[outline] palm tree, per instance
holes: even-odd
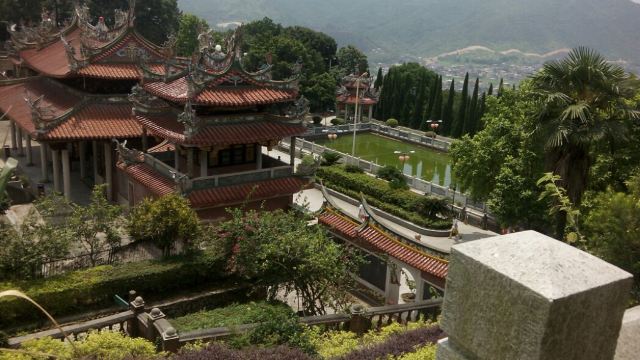
[[[579,47],[571,51],[565,59],[547,62],[540,71],[532,76],[532,85],[540,100],[538,132],[547,139],[545,147],[547,169],[560,177],[559,185],[565,188],[570,200],[576,205],[580,204],[582,196],[588,185],[588,176],[592,163],[592,150],[595,144],[602,143],[612,146],[615,142],[624,140],[630,119],[640,119],[640,113],[630,107],[626,101],[634,96],[629,75],[619,66],[610,63],[596,51],[583,47]],[[564,230],[563,214],[559,214],[558,230]]]

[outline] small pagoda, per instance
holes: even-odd
[[[42,23],[33,27],[11,25],[10,57],[14,78],[0,81],[0,114],[6,112],[10,121],[12,142],[19,155],[26,155],[27,165],[34,165],[33,142],[39,145],[42,182],[53,180],[53,189],[71,198],[71,168],[79,169],[81,181],[90,185],[106,183],[110,200],[117,200],[118,185],[123,183],[115,178],[115,147],[111,139],[129,140],[133,144],[141,143],[144,128],[132,114],[128,94],[132,87],[142,80],[144,73],[139,64],[144,61],[146,68],[162,73],[169,63],[175,63],[174,56],[175,40],[171,39],[161,47],[148,41],[134,29],[134,1],[130,1],[128,11],[115,10],[115,24],[110,29],[102,17],[92,25],[87,7],[77,7],[73,17],[64,28],[58,28],[47,12],[42,14]]]
[[[368,114],[368,120],[371,121],[374,107],[378,101],[378,93],[372,88],[373,80],[370,76],[357,75],[357,67],[356,72],[346,76],[341,80],[341,84],[337,91],[336,104],[336,116],[342,116],[348,122],[352,122],[357,116],[357,122],[361,122],[363,113]],[[358,105],[357,110],[358,114],[356,114],[356,101]]]
[[[301,65],[296,63],[291,78],[279,81],[272,80],[270,59],[258,71],[252,72],[243,67],[241,44],[242,26],[226,40],[225,46],[214,45],[206,33],[200,36],[200,50],[186,65],[176,62],[167,65],[162,71],[142,63],[143,78],[139,86],[135,86],[130,96],[136,120],[143,128],[143,143],[146,137],[154,137],[160,144],[143,151],[130,149],[124,144],[119,145],[119,171],[127,177],[128,190],[120,194],[133,205],[145,198],[176,192],[185,195],[202,219],[219,220],[227,216],[226,208],[241,205],[247,208],[263,208],[269,210],[290,207],[293,195],[308,184],[308,180],[294,174],[294,156],[286,163],[268,153],[284,138],[291,138],[294,145],[296,136],[304,134],[306,130],[301,121],[308,110],[308,101],[299,95],[298,85]]]

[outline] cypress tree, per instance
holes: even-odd
[[[432,111],[431,118],[433,120],[442,120],[442,104],[443,100],[442,83],[442,76],[439,76],[438,79],[436,91],[435,105]]]
[[[476,80],[472,96],[468,110],[468,115],[465,120],[463,127],[463,134],[474,135],[476,131],[477,127],[478,114],[479,110],[478,106],[479,86],[479,78],[476,78]]]
[[[515,91],[516,90],[516,86],[515,82],[512,86],[512,90]]]
[[[400,86],[402,82],[402,75],[395,73],[392,79],[392,91],[391,106],[387,118],[397,118],[401,112],[402,108],[401,97],[399,96]]]
[[[452,124],[453,118],[453,109],[455,93],[455,86],[454,79],[452,79],[447,99],[447,102],[443,110],[443,114],[442,118],[443,122],[441,132],[444,135],[449,135],[451,131]]]
[[[500,81],[497,93],[497,95],[499,98],[504,90],[504,85],[503,78],[501,78]]]
[[[424,112],[424,107],[426,100],[427,84],[427,80],[425,74],[421,74],[419,79],[418,86],[418,90],[411,120],[410,127],[414,129],[420,129]]]
[[[383,72],[381,67],[379,67],[375,82],[374,83],[374,89],[378,90],[383,84],[384,78]]]
[[[468,83],[469,75],[470,74],[466,73],[461,94],[459,110],[457,115],[453,122],[451,134],[452,137],[457,138],[461,137],[463,132],[463,127],[465,122],[465,118],[467,114],[468,98]]]
[[[425,113],[425,119],[423,119],[423,123],[421,127],[421,130],[425,131],[426,127],[426,120],[431,120],[430,116],[431,118],[432,113],[435,103],[437,93],[438,77],[440,76],[436,76],[433,81],[433,82],[430,87],[429,92],[429,101],[426,112]]]
[[[489,96],[493,95],[493,84],[491,83],[487,93],[488,97]]]
[[[410,89],[414,88],[413,87],[413,80],[409,74],[403,75],[403,80],[400,84],[399,99],[402,105],[401,112],[398,118],[400,125],[407,126],[411,119],[411,115],[415,101],[414,99],[415,95],[411,96]]]

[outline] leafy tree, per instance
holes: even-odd
[[[636,94],[629,86],[629,77],[621,67],[608,63],[605,58],[596,52],[587,48],[580,47],[571,51],[565,59],[549,62],[537,73],[532,76],[532,85],[540,100],[538,115],[539,123],[538,130],[546,139],[545,150],[547,169],[560,177],[558,185],[566,189],[568,196],[572,203],[579,205],[588,186],[588,174],[594,158],[593,149],[597,143],[614,144],[618,138],[625,136],[628,129],[627,121],[640,118],[640,113],[630,107],[628,102]],[[558,219],[558,236],[563,232],[565,215],[560,212]]]
[[[406,185],[406,180],[401,170],[396,167],[392,165],[386,165],[378,170],[376,174],[377,177],[388,181],[389,185],[392,189],[403,189],[408,188],[407,183]]]
[[[337,163],[342,157],[339,153],[330,151],[326,151],[322,153],[322,165],[325,166],[331,166]]]
[[[611,188],[596,195],[591,202],[591,208],[584,220],[583,232],[586,239],[586,246],[589,251],[609,262],[633,274],[635,279],[634,298],[636,302],[640,302],[640,175],[636,174],[629,179],[627,183],[629,191],[625,193],[616,191]]]
[[[206,21],[192,14],[180,14],[180,21],[177,36],[177,52],[179,56],[190,56],[195,52],[199,50],[198,36],[200,32],[208,30],[208,25]]]
[[[365,54],[352,45],[348,45],[348,46],[340,48],[337,52],[336,56],[338,60],[339,67],[344,75],[350,74],[356,71],[359,75],[368,71],[369,67],[367,58]]]
[[[309,85],[305,87],[303,92],[305,97],[309,99],[311,111],[318,112],[325,111],[334,107],[336,98],[335,91],[337,84],[335,77],[327,72],[312,77],[309,82]]]
[[[321,32],[319,32],[300,26],[294,26],[292,27],[288,27],[284,29],[284,35],[301,42],[307,49],[315,51],[319,53],[324,63],[324,69],[328,69],[330,61],[335,57],[337,49],[337,43],[333,38]]]
[[[111,204],[106,197],[106,184],[94,186],[88,207],[72,204],[73,209],[66,225],[71,233],[71,236],[79,241],[88,255],[93,266],[96,265],[101,251],[118,247],[121,243],[121,229],[124,221],[121,216],[122,210],[120,206]]]
[[[190,205],[187,199],[177,194],[169,194],[156,199],[147,198],[137,205],[131,210],[130,219],[127,226],[130,235],[137,241],[148,241],[153,243],[163,250],[164,256],[168,256],[172,247],[179,241],[183,241],[187,245],[195,245],[199,239],[201,234],[201,229],[200,222],[197,215]]]
[[[532,115],[535,111],[535,103],[531,100],[532,94],[528,86],[523,86],[519,92],[507,91],[500,97],[491,97],[487,99],[487,110],[483,119],[485,127],[472,138],[467,136],[453,143],[450,152],[453,163],[453,171],[462,189],[467,190],[475,200],[488,201],[491,209],[503,227],[519,225],[542,229],[546,221],[543,207],[537,201],[540,192],[534,181],[541,177],[543,172],[543,162],[538,138],[534,135],[535,121]]]
[[[229,268],[239,275],[254,282],[257,287],[267,287],[269,299],[294,293],[300,297],[302,309],[306,315],[325,314],[328,307],[337,308],[347,305],[347,291],[351,288],[353,280],[349,274],[357,268],[359,261],[347,248],[332,241],[320,227],[307,225],[307,219],[292,212],[288,213],[280,210],[271,212],[256,211],[252,210],[246,212],[241,209],[230,210],[231,220],[219,224],[210,241],[215,244],[214,248],[224,248],[229,255]]]
[[[468,108],[468,85],[469,75],[470,74],[466,73],[463,85],[463,89],[461,94],[460,103],[457,115],[453,122],[451,136],[457,138],[462,137],[464,129],[464,124],[468,115],[467,106]]]

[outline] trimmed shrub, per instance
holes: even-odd
[[[173,319],[170,322],[178,331],[183,332],[194,330],[221,327],[225,327],[267,321],[273,312],[282,312],[287,314],[292,311],[286,304],[278,302],[252,302],[244,304],[233,304],[225,307],[208,310],[203,310],[184,316]]]
[[[331,166],[337,163],[342,157],[343,156],[338,153],[330,151],[324,151],[322,154],[322,165],[325,166]]]
[[[228,276],[224,270],[224,265],[215,263],[207,264],[199,258],[174,258],[164,261],[144,261],[113,266],[107,265],[71,272],[58,276],[37,280],[0,283],[0,291],[12,289],[21,290],[37,302],[55,317],[88,311],[93,309],[113,306],[113,296],[117,294],[126,299],[129,290],[134,289],[147,299],[159,298],[176,291],[200,287],[207,284],[224,279]],[[2,298],[0,302],[0,322],[5,327],[24,325],[30,322],[45,322],[44,316],[23,300],[15,298]]]
[[[418,211],[418,203],[425,197],[409,190],[399,189],[392,189],[388,186],[386,181],[374,178],[365,174],[348,173],[340,167],[333,166],[319,168],[315,175],[322,179],[325,185],[342,193],[348,196],[358,199],[360,198],[360,193],[363,193],[369,204],[391,214],[412,222],[418,225],[433,229],[448,229],[451,225],[450,220],[436,217],[426,217],[421,215]]]
[[[312,121],[314,125],[319,125],[321,123],[323,118],[321,116],[315,115],[312,117]]]
[[[386,120],[386,125],[391,127],[394,128],[398,126],[399,124],[398,120],[397,120],[393,118],[388,118],[390,119]]]
[[[133,338],[127,337],[118,332],[104,331],[103,332],[91,331],[85,339],[73,342],[78,352],[74,353],[73,349],[69,344],[58,339],[53,339],[49,337],[27,341],[22,344],[20,349],[26,351],[39,352],[53,355],[58,359],[81,359],[85,358],[94,359],[106,359],[115,360],[128,359],[136,357],[145,358],[149,358],[157,355],[154,344],[142,338]],[[12,353],[12,354],[0,352],[0,359],[28,360],[35,358],[31,356]]]
[[[330,121],[332,125],[336,126],[345,124],[345,120],[342,118],[337,117],[335,118],[334,118]]]
[[[417,348],[415,352],[407,353],[399,357],[394,358],[394,360],[436,360],[436,354],[437,344],[432,344],[430,345],[422,346]]]
[[[349,173],[360,173],[360,174],[364,173],[364,170],[358,166],[357,165],[347,164],[344,166],[344,170]]]
[[[284,346],[279,346],[268,348],[250,348],[239,350],[230,348],[220,343],[212,343],[202,350],[188,351],[181,352],[172,357],[173,360],[311,360],[312,358],[300,350]]]
[[[387,165],[378,170],[376,176],[389,182],[389,186],[394,189],[408,189],[405,178],[403,174],[399,169],[391,165]]]
[[[427,344],[435,344],[437,341],[445,336],[443,331],[437,326],[431,326],[433,327],[421,328],[400,333],[389,336],[384,342],[362,348],[354,351],[337,359],[348,360],[371,360],[392,358],[405,354],[410,353],[415,351],[417,347]]]

